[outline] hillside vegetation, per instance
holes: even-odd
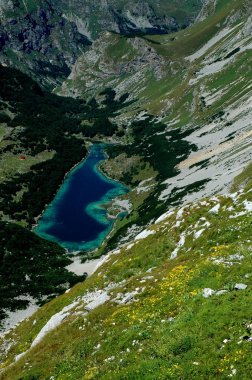
[[[109,151],[110,159],[103,170],[132,186],[134,190],[129,195],[133,205],[133,211],[126,220],[119,222],[114,236],[111,236],[110,247],[115,247],[120,237],[131,236],[132,229],[137,230],[165,211],[168,207],[215,193],[226,192],[233,179],[251,160],[251,82],[252,78],[251,63],[251,4],[245,1],[231,1],[219,0],[213,13],[207,18],[176,34],[128,37],[106,32],[97,40],[89,51],[78,59],[69,77],[57,91],[63,95],[100,98],[99,93],[104,86],[113,88],[118,98],[127,92],[133,103],[124,108],[124,112],[118,114],[115,120],[126,132],[126,137],[121,140],[122,145]]]
[[[1,366],[0,379],[5,380],[103,380],[230,379],[249,380],[251,376],[251,344],[252,340],[251,295],[252,262],[251,257],[252,207],[251,126],[252,115],[251,92],[252,77],[251,64],[252,34],[251,3],[244,0],[219,0],[215,2],[207,2],[196,23],[187,29],[171,34],[130,35],[107,32],[101,34],[87,52],[79,57],[68,79],[55,90],[62,98],[50,94],[50,102],[62,102],[62,116],[75,122],[70,138],[63,124],[66,142],[73,140],[80,146],[87,138],[107,140],[108,136],[120,144],[107,149],[108,159],[101,167],[106,174],[127,184],[132,189],[127,195],[131,205],[129,215],[115,222],[115,227],[99,250],[87,254],[93,257],[104,255],[94,273],[84,281],[71,287],[70,280],[66,292],[43,306],[34,314],[0,337]],[[5,133],[11,113],[6,111],[6,100],[0,132]],[[20,223],[30,223],[27,219],[16,220]],[[37,153],[49,154],[44,148]],[[57,145],[50,148],[57,152]]]
[[[49,204],[64,178],[66,173],[75,165],[85,158],[87,152],[86,143],[88,138],[93,137],[107,138],[117,132],[117,126],[105,116],[109,114],[112,121],[115,112],[124,106],[120,100],[115,101],[113,92],[104,93],[104,106],[100,107],[94,99],[88,103],[82,100],[76,100],[69,98],[61,98],[41,89],[38,85],[26,75],[16,70],[0,66],[0,164],[0,318],[1,322],[8,312],[25,308],[31,303],[42,303],[65,291],[69,286],[85,278],[85,276],[76,276],[64,268],[72,262],[62,247],[35,236],[31,229],[36,223],[45,206]]]
[[[213,379],[217,378],[224,379],[234,376],[240,379],[250,379],[251,364],[250,353],[252,323],[250,302],[251,294],[251,205],[251,167],[248,174],[250,179],[245,188],[240,188],[240,176],[236,183],[238,192],[218,197],[206,198],[169,211],[132,241],[109,253],[103,265],[85,282],[76,286],[64,295],[46,305],[15,329],[5,334],[2,346],[2,367],[7,369],[0,375],[1,379],[152,379]],[[247,174],[242,178],[247,181]]]
[[[45,1],[39,0],[9,0],[0,2],[0,63],[19,69],[28,74],[45,86],[51,89],[57,84],[61,83],[68,76],[75,61],[82,52],[86,51],[88,47],[103,31],[108,30],[127,34],[160,32],[164,33],[178,30],[187,26],[196,18],[201,6],[200,0],[181,1],[173,0],[166,1],[162,0],[153,4],[150,0],[129,1],[113,0],[98,2],[87,0],[60,0],[49,0]]]

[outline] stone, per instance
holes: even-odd
[[[222,295],[227,293],[229,291],[225,290],[220,290],[216,292],[216,295]]]
[[[252,323],[250,324],[249,324],[246,326],[248,330],[252,330]]]
[[[216,293],[213,289],[209,288],[205,288],[204,290],[203,288],[203,297],[206,298],[207,298],[215,294]]]
[[[237,290],[245,290],[247,287],[247,285],[242,283],[237,283],[236,285],[235,283],[234,289]]]

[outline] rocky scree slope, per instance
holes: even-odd
[[[136,211],[129,215],[127,221],[120,224],[117,236],[130,236],[132,229],[137,231],[139,223],[145,224],[149,222],[169,206],[191,201],[204,196],[225,192],[235,176],[241,172],[251,159],[251,82],[252,78],[251,65],[252,32],[251,27],[251,4],[247,2],[218,0],[214,13],[209,17],[185,30],[171,35],[158,35],[128,38],[110,33],[106,33],[99,38],[89,52],[78,59],[68,79],[59,90],[62,95],[70,94],[74,96],[98,96],[103,87],[112,87],[119,99],[125,92],[132,101],[116,119],[125,132],[122,145],[111,153],[111,158],[103,168],[109,174],[129,183],[134,189],[130,196]]]

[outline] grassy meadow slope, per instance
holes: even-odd
[[[2,368],[1,379],[112,379],[224,379],[231,377],[242,379],[250,379],[251,366],[250,353],[252,324],[251,317],[251,221],[252,200],[251,193],[251,165],[239,176],[233,186],[235,193],[207,198],[188,204],[184,207],[171,209],[132,241],[109,253],[104,262],[89,279],[43,307],[34,315],[6,334],[2,339]]]
[[[252,370],[250,354],[252,337],[251,302],[252,261],[251,256],[252,206],[251,127],[252,114],[251,97],[251,56],[252,40],[251,5],[249,1],[219,0],[209,17],[180,32],[170,35],[127,37],[108,32],[102,35],[88,52],[78,60],[70,77],[58,91],[62,94],[86,97],[96,97],[101,114],[112,101],[113,123],[117,122],[121,144],[108,151],[110,160],[101,169],[132,186],[129,196],[133,209],[126,218],[118,222],[113,232],[97,255],[107,253],[94,274],[38,310],[35,314],[1,336],[1,380],[35,380],[122,379],[126,380],[199,379],[250,379]],[[124,105],[123,111],[113,106],[117,100]]]

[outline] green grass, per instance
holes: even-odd
[[[120,63],[127,62],[135,58],[137,54],[136,48],[135,50],[130,42],[130,39],[123,36],[118,35],[114,34],[113,37],[114,41],[112,42],[111,40],[110,44],[106,50],[105,53],[108,59],[112,59],[115,63]]]
[[[49,333],[41,343],[27,353],[24,357],[0,374],[0,380],[48,380],[53,376],[55,380],[97,379],[132,380],[228,379],[236,371],[235,379],[249,380],[251,376],[251,365],[250,344],[244,337],[251,336],[251,308],[250,304],[252,270],[251,249],[251,212],[244,213],[244,200],[251,202],[251,163],[234,181],[232,191],[244,190],[235,203],[231,197],[219,196],[220,210],[218,214],[208,212],[217,203],[212,199],[204,199],[206,203],[194,202],[185,209],[181,221],[177,224],[177,211],[159,224],[148,227],[156,232],[130,247],[122,246],[94,275],[44,306],[34,315],[5,336],[5,341],[13,344],[7,354],[2,353],[2,368],[12,364],[15,356],[27,350],[45,323],[65,306],[87,293],[114,283],[116,287],[110,291],[111,300],[84,316],[84,304],[73,310],[59,327]],[[133,120],[136,112],[147,108],[154,115],[164,114],[166,122],[180,118],[176,125],[181,131],[169,132],[174,134],[168,146],[177,149],[182,148],[181,139],[175,135],[183,132],[185,127],[200,127],[208,125],[213,118],[221,123],[221,112],[248,92],[251,75],[249,68],[250,52],[238,53],[232,64],[216,75],[204,78],[191,87],[188,82],[203,63],[204,56],[189,66],[183,57],[195,52],[221,29],[227,17],[240,8],[243,2],[222,0],[217,2],[217,11],[211,17],[187,30],[168,36],[150,36],[147,41],[165,60],[164,77],[158,81],[148,67],[138,82],[131,85],[130,91],[139,89],[139,103],[127,106],[127,116]],[[153,192],[138,194],[133,190],[129,195],[134,209],[128,218],[117,222],[112,239],[136,223],[146,225],[146,215],[150,209],[156,218],[155,199],[162,188],[156,184],[162,172],[163,180],[174,173],[173,154],[163,156],[167,135],[155,135],[166,128],[165,124],[155,124],[151,118],[143,123],[133,122],[124,140],[129,142],[129,157],[121,156],[126,170],[118,169],[120,162],[112,155],[110,172],[116,174],[118,179],[129,176],[134,186],[142,179],[155,176],[155,187]],[[120,60],[128,44],[127,39],[113,36],[106,52],[113,64]],[[214,92],[237,80],[237,84],[229,87],[223,96],[208,108],[202,105],[201,94],[207,90]],[[126,294],[138,288],[135,302],[119,305],[113,299],[121,293]],[[205,298],[202,294],[204,288],[228,291],[224,294]],[[178,256],[171,261],[170,256],[181,240],[182,233],[186,235],[185,242],[178,251]],[[194,234],[201,229],[204,222],[205,217],[210,224],[197,239]],[[248,287],[244,290],[238,291],[233,288],[236,283],[244,283]],[[109,249],[104,245],[99,251],[95,252],[97,256]],[[179,203],[179,194],[174,193],[170,196]],[[222,55],[223,45],[220,41],[218,48]],[[233,255],[239,255],[230,265]],[[116,82],[121,84],[128,76]],[[104,83],[102,77],[99,86]]]
[[[221,206],[219,214],[212,214],[208,212],[215,202],[206,199],[208,205],[192,204],[185,209],[182,224],[175,228],[176,214],[170,216],[167,220],[153,227],[156,233],[141,241],[129,250],[123,248],[84,283],[77,285],[68,293],[46,305],[32,317],[7,335],[5,339],[15,338],[16,342],[10,350],[6,364],[11,362],[14,355],[27,349],[41,328],[50,317],[79,296],[90,290],[103,288],[109,283],[116,283],[117,287],[110,292],[112,300],[120,292],[126,293],[140,287],[140,293],[135,298],[139,301],[123,305],[118,305],[111,301],[99,307],[85,316],[71,314],[62,325],[47,335],[44,340],[23,358],[0,375],[0,379],[49,379],[52,375],[56,380],[65,379],[77,380],[82,379],[188,379],[192,378],[205,379],[226,379],[233,369],[236,369],[238,378],[246,380],[250,378],[251,363],[250,358],[250,344],[241,338],[249,333],[246,327],[251,321],[251,309],[248,304],[251,294],[251,279],[245,275],[252,273],[250,236],[251,228],[251,217],[248,213],[232,220],[228,217],[243,209],[243,200],[252,201],[250,187],[243,193],[235,204],[231,198],[219,197]],[[179,251],[176,259],[170,260],[170,256],[180,235],[189,228],[193,229],[187,236],[185,244]],[[195,226],[203,216],[212,224],[197,240],[193,239],[193,230],[201,229]],[[227,289],[227,294],[206,298],[202,298],[202,290],[208,287],[216,290]],[[218,264],[214,261],[218,259],[230,260],[230,256],[238,253],[244,257],[233,265]],[[234,283],[243,283],[248,285],[247,289],[242,291],[234,291]],[[228,210],[230,206],[236,207],[234,212]],[[154,268],[150,274],[146,272],[149,268]]]
[[[17,174],[23,174],[29,172],[32,166],[39,163],[52,159],[55,153],[54,151],[44,151],[35,156],[25,155],[25,161],[20,159],[21,150],[19,154],[7,153],[2,155],[1,158],[0,178],[0,182],[5,181],[6,179],[14,177]]]
[[[230,13],[234,13],[236,10],[241,8],[241,0],[233,0],[229,1],[225,0],[219,0],[215,13],[202,22],[194,24],[188,29],[178,32],[173,35],[163,36],[149,36],[156,42],[162,42],[161,45],[154,45],[159,52],[159,53],[168,58],[173,59],[177,58],[184,57],[193,53],[203,46],[207,42],[214,36],[221,26],[226,18]]]
[[[250,163],[235,179],[233,184],[231,188],[231,191],[234,192],[240,190],[240,188],[244,186],[245,185],[249,187],[250,186],[251,188],[252,184],[252,163]]]
[[[2,140],[6,133],[6,128],[4,124],[0,124],[0,142],[2,142]]]

